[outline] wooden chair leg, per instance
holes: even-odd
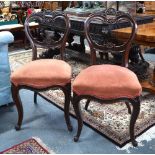
[[[16,126],[15,127],[16,130],[20,130],[21,128],[21,126],[23,118],[23,108],[21,100],[19,94],[19,87],[16,87],[13,83],[11,87],[12,92],[12,96],[15,104],[17,108],[18,114],[18,122]]]
[[[65,98],[64,111],[65,119],[67,126],[68,130],[71,131],[73,130],[70,119],[69,115],[69,111],[71,99],[71,83],[66,85],[66,89],[64,89]]]
[[[77,142],[79,139],[82,129],[83,125],[83,121],[80,108],[79,105],[80,101],[79,103],[80,99],[81,98],[74,93],[73,94],[73,103],[74,111],[75,111],[78,123],[78,128],[76,136],[74,136],[74,142]]]
[[[37,104],[37,92],[34,92],[34,103]]]
[[[132,144],[132,145],[136,147],[138,145],[136,140],[135,139],[134,130],[135,124],[139,114],[140,110],[140,101],[139,97],[131,101],[132,107],[133,105],[133,110],[131,115],[130,126],[129,133],[130,131],[130,136]]]
[[[85,105],[85,110],[88,110],[88,105],[89,107],[90,100],[88,99]]]
[[[128,113],[131,114],[131,108],[128,102],[125,102],[126,105],[128,110]]]

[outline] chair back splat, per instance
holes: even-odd
[[[91,51],[91,63],[94,64],[96,63],[96,51],[102,52],[105,53],[114,53],[123,52],[123,55],[122,66],[128,67],[128,59],[129,53],[131,46],[131,44],[133,40],[137,30],[137,25],[134,19],[127,13],[126,13],[119,11],[114,10],[116,9],[111,8],[107,10],[106,10],[99,14],[94,14],[87,18],[87,19],[85,22],[85,27],[84,27],[87,40],[89,44]],[[131,27],[131,33],[127,39],[125,40],[120,40],[119,36],[115,33],[114,29],[119,29],[123,23],[124,24],[127,26]],[[94,26],[96,21],[99,25],[98,26],[98,33],[94,34],[92,33],[93,31]]]
[[[56,48],[60,48],[61,58],[62,60],[63,58],[63,52],[65,48],[66,42],[70,29],[70,25],[69,18],[61,12],[55,11],[51,12],[47,11],[42,12],[34,13],[27,18],[25,22],[25,32],[28,39],[29,40],[32,47],[33,53],[33,60],[37,59],[37,51],[36,47],[49,48],[53,49]],[[34,23],[39,26],[34,30],[36,31],[32,31],[30,27]]]

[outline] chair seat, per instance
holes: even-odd
[[[113,99],[126,97],[127,98],[133,98],[138,96],[141,94],[142,88],[135,74],[127,68],[115,65],[96,65],[89,67],[81,72],[75,79],[73,83],[73,91],[79,95],[90,95],[98,98],[105,99]]]
[[[29,86],[35,88],[44,88],[56,85],[60,86],[64,86],[65,85],[71,81],[71,69],[70,65],[65,62],[61,60],[51,59],[53,60],[45,59],[41,59],[43,60],[38,60],[30,62],[13,72],[11,76],[11,81],[14,85],[18,86],[19,85],[24,85]]]

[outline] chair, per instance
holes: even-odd
[[[14,41],[14,37],[11,32],[6,31],[2,31],[4,32],[0,32],[0,106],[3,105],[7,104],[12,102],[11,90],[10,75],[10,68],[8,56],[8,44],[13,42]]]
[[[96,100],[102,103],[108,103],[106,104],[113,103],[119,101],[124,101],[128,107],[129,113],[131,112],[130,105],[127,103],[131,103],[132,107],[133,107],[131,115],[130,125],[129,130],[131,141],[134,147],[138,145],[135,139],[134,132],[134,128],[136,120],[139,114],[140,108],[140,97],[142,90],[141,86],[136,75],[126,67],[128,67],[128,58],[131,45],[135,35],[137,29],[137,25],[133,19],[130,15],[110,8],[110,9],[104,11],[103,14],[95,14],[87,18],[84,26],[85,30],[85,34],[91,50],[91,60],[93,65],[81,71],[75,79],[73,83],[73,105],[77,118],[78,124],[78,128],[76,136],[74,138],[74,142],[78,141],[82,130],[83,122],[79,104],[82,99],[87,99],[86,105],[86,109],[88,108],[90,100]],[[107,53],[110,52],[123,52],[122,66],[115,65],[109,64],[95,65],[96,61],[96,51]],[[131,34],[128,39],[123,41],[119,39],[114,31],[114,26],[118,26],[123,23],[121,22],[125,22],[129,25],[131,25]],[[97,34],[92,34],[91,31],[93,28],[93,23],[98,21],[99,25],[99,29]]]
[[[19,94],[19,90],[23,88],[29,89],[34,91],[34,102],[36,103],[37,92],[47,90],[51,88],[60,88],[64,93],[65,97],[64,110],[66,123],[69,131],[71,131],[72,127],[70,123],[69,114],[69,110],[71,91],[71,69],[70,65],[63,60],[63,53],[65,49],[66,40],[69,32],[70,27],[70,23],[68,18],[65,14],[59,13],[51,12],[51,14],[47,16],[42,12],[38,13],[35,13],[31,15],[26,19],[25,24],[25,31],[28,38],[31,44],[33,53],[33,60],[15,71],[11,76],[12,87],[12,91],[13,99],[16,105],[18,112],[18,122],[16,126],[16,130],[20,130],[23,118],[23,107],[20,98]],[[61,60],[51,59],[53,60],[47,59],[37,60],[37,47],[50,48],[60,48]],[[31,30],[29,26],[31,23],[29,22],[35,22],[38,26],[38,35],[34,35]],[[54,40],[53,32],[56,28],[57,23],[63,23],[63,25],[59,25],[59,33],[61,33],[60,37]],[[41,30],[40,24],[49,24],[48,27]]]

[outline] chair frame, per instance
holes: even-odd
[[[16,126],[15,127],[16,130],[20,130],[21,128],[23,117],[23,106],[20,98],[19,91],[22,89],[26,89],[34,91],[34,102],[36,105],[37,101],[37,96],[38,92],[48,90],[52,88],[58,88],[62,90],[65,96],[64,111],[65,120],[69,131],[72,131],[72,127],[69,116],[69,110],[71,98],[71,82],[67,83],[63,86],[57,85],[53,85],[39,89],[37,88],[38,89],[28,86],[24,85],[20,85],[16,86],[16,85],[12,83],[11,87],[13,99],[15,103],[18,113],[18,121]],[[45,46],[52,47],[58,47],[60,48],[61,56],[62,61],[63,59],[63,53],[65,49],[65,46],[68,34],[69,34],[70,27],[70,23],[69,19],[66,15],[53,12],[52,12],[50,17],[52,21],[53,20],[59,17],[63,18],[65,22],[66,26],[66,30],[65,30],[63,38],[58,42],[57,41],[54,45],[50,44],[45,45],[43,44],[40,45],[40,42],[38,42],[34,39],[30,33],[31,33],[29,26],[29,22],[32,18],[36,18],[40,20],[42,22],[44,18],[43,13],[39,13],[33,14],[25,20],[25,32],[30,42],[32,47],[33,55],[32,60],[36,60],[37,58],[37,46],[42,47],[47,47]]]
[[[80,101],[83,99],[87,99],[86,106],[85,104],[85,109],[87,110],[90,100],[94,100],[99,102],[102,103],[110,104],[114,103],[118,101],[125,101],[126,104],[128,109],[128,112],[131,113],[131,117],[130,121],[129,132],[131,140],[133,146],[137,146],[138,145],[136,140],[135,139],[134,129],[136,121],[140,111],[140,96],[136,96],[135,98],[127,98],[127,97],[111,99],[104,99],[98,98],[94,96],[89,95],[78,95],[73,89],[73,105],[76,115],[78,123],[78,127],[76,137],[75,135],[74,140],[76,143],[79,139],[82,129],[83,125],[83,121],[80,108]],[[109,48],[105,46],[100,46],[93,44],[91,38],[90,40],[89,32],[89,28],[90,22],[94,19],[99,19],[107,22],[111,22],[110,20],[108,21],[106,17],[107,17],[108,14],[112,13],[116,16],[116,20],[121,18],[125,18],[129,20],[131,22],[132,26],[132,31],[131,35],[129,39],[126,43],[124,47],[125,47],[124,60],[123,59],[122,64],[124,67],[128,67],[128,58],[131,45],[132,42],[134,38],[135,34],[137,30],[137,25],[130,15],[110,8],[111,9],[106,10],[102,15],[93,15],[87,18],[84,25],[86,37],[88,41],[91,51],[91,56],[92,64],[95,64],[96,62],[96,49],[105,50],[106,50]],[[131,104],[133,108],[132,113],[130,107],[131,106],[127,103],[131,103]],[[122,48],[116,47],[112,47],[115,49],[119,48],[118,49],[120,50]]]

